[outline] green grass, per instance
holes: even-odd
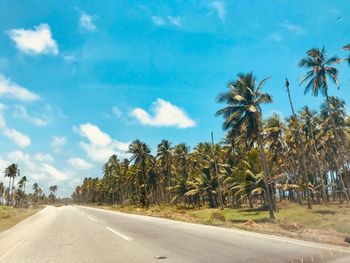
[[[300,206],[296,204],[285,204],[279,204],[279,212],[275,214],[277,221],[270,221],[268,212],[257,209],[251,209],[247,208],[237,209],[225,208],[225,210],[205,208],[195,209],[183,207],[177,207],[166,205],[156,206],[152,206],[148,209],[142,208],[136,206],[114,207],[103,207],[105,208],[128,213],[132,213],[159,217],[188,222],[214,225],[239,228],[247,230],[280,235],[309,240],[335,244],[345,245],[344,238],[350,236],[350,207],[345,205],[332,204],[327,206],[323,205],[314,205],[312,210],[308,210],[306,206]]]
[[[42,209],[41,207],[35,208],[27,208],[29,209],[21,208],[15,208],[7,206],[4,206],[0,205],[0,232],[10,228],[24,219],[36,213],[37,212]]]

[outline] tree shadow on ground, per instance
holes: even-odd
[[[326,215],[329,214],[333,215],[336,214],[336,211],[328,210],[316,210],[318,211],[313,211],[313,213],[318,214]]]

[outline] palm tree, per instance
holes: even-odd
[[[299,169],[304,176],[303,176],[305,183],[305,189],[307,193],[308,209],[312,208],[311,204],[311,200],[309,188],[308,186],[309,182],[306,172],[307,174],[306,160],[304,150],[303,140],[301,139],[300,132],[299,121],[298,117],[295,112],[290,92],[289,86],[290,84],[287,78],[286,79],[285,84],[287,91],[289,101],[292,113],[292,121],[296,126],[295,133],[296,141],[296,145],[298,149],[297,156],[298,161],[301,166]],[[299,203],[302,204],[302,202]]]
[[[173,152],[173,148],[171,146],[171,142],[167,140],[163,140],[158,144],[157,151],[157,159],[158,159],[161,172],[163,175],[164,180],[167,187],[171,187],[171,180]],[[167,200],[171,200],[171,196],[169,196]],[[161,190],[164,191],[164,189]]]
[[[310,49],[307,53],[307,57],[302,59],[299,63],[299,66],[304,68],[309,69],[300,82],[299,86],[308,81],[307,85],[306,83],[304,94],[305,94],[311,91],[313,96],[318,96],[319,92],[320,93],[325,96],[329,111],[333,111],[331,106],[328,92],[329,86],[329,79],[339,88],[338,75],[338,70],[332,66],[339,61],[339,58],[335,56],[328,58],[326,54],[326,49],[323,47],[321,50],[316,48]],[[333,117],[330,115],[332,120],[335,131],[334,131],[337,135],[336,126]]]
[[[5,187],[3,182],[0,182],[0,204],[4,203],[3,202],[3,198],[5,191]]]
[[[20,175],[20,171],[17,164],[13,163],[14,164],[9,165],[5,170],[4,176],[9,178],[9,192],[8,205],[12,202],[13,196],[13,192],[15,176],[16,177]],[[12,185],[11,183],[12,181]]]
[[[310,49],[307,53],[307,57],[302,59],[299,63],[299,66],[304,68],[309,69],[303,78],[299,85],[299,86],[308,81],[305,87],[305,94],[311,91],[313,96],[318,96],[319,92],[326,97],[326,101],[328,109],[330,113],[330,117],[334,132],[337,147],[341,157],[343,171],[345,174],[347,170],[346,163],[343,156],[344,152],[337,129],[335,121],[332,113],[333,109],[331,106],[331,104],[328,92],[329,84],[329,79],[339,88],[338,75],[338,71],[333,65],[339,62],[339,58],[335,56],[328,58],[326,53],[326,49],[323,47],[321,50],[316,48]],[[346,194],[348,204],[350,201],[347,193]]]
[[[321,183],[321,189],[322,197],[323,201],[327,203],[327,199],[324,182],[324,176],[322,167],[317,148],[316,136],[315,134],[317,127],[317,121],[316,112],[311,110],[306,106],[305,106],[300,113],[301,124],[302,124],[305,135],[312,146],[317,165],[319,176]]]
[[[32,187],[33,191],[34,191],[33,198],[33,203],[35,206],[38,201],[38,197],[39,199],[38,195],[40,191],[39,192],[40,188],[39,185],[36,183],[34,183]]]
[[[128,153],[132,154],[131,161],[134,161],[135,165],[139,167],[141,174],[142,177],[142,181],[140,186],[142,189],[142,196],[141,201],[143,206],[149,207],[148,196],[148,189],[147,191],[148,184],[148,180],[147,175],[148,177],[147,165],[148,165],[150,161],[152,161],[151,151],[149,147],[146,143],[142,142],[139,140],[134,140],[129,146],[129,148]]]
[[[350,51],[350,44],[348,44],[346,45],[341,49],[348,51]],[[348,57],[344,58],[345,61],[347,61],[349,66],[350,66],[350,55],[349,53]]]
[[[25,192],[25,188],[27,180],[26,176],[23,176],[19,181],[18,183],[19,189],[22,193],[23,199],[22,197],[21,204],[23,204],[23,202],[26,197]]]
[[[269,208],[270,218],[274,220],[274,212],[275,204],[272,196],[273,192],[272,190],[270,173],[262,137],[262,113],[261,104],[271,103],[273,98],[268,94],[260,91],[268,79],[267,77],[256,86],[256,79],[252,72],[245,74],[238,74],[238,79],[228,83],[228,92],[218,93],[217,100],[218,102],[227,104],[227,106],[217,111],[216,116],[223,116],[225,120],[223,124],[224,130],[231,130],[229,129],[239,130],[246,135],[247,139],[253,141],[257,141],[264,173],[264,180]]]

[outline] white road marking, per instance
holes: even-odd
[[[345,253],[350,253],[350,250],[346,249],[342,249],[341,247],[331,247],[314,244],[310,243],[305,243],[308,241],[302,242],[304,241],[299,241],[295,240],[295,241],[289,238],[287,240],[287,238],[271,236],[267,236],[261,235],[258,233],[254,233],[246,232],[248,233],[243,233],[246,235],[263,238],[273,240],[281,241],[287,243],[295,244],[296,245],[309,247],[327,250],[334,251],[336,251],[340,253],[344,252]]]
[[[93,218],[89,216],[88,215],[88,219],[90,219],[90,220],[95,222],[97,221]]]
[[[215,226],[205,225],[186,222],[176,221],[174,220],[148,216],[144,215],[133,214],[129,214],[117,211],[113,211],[100,208],[81,206],[84,208],[95,210],[106,213],[111,213],[116,215],[120,215],[131,218],[145,219],[146,218],[154,222],[159,221],[168,222],[166,223],[172,222],[181,225],[181,224],[186,225],[191,225],[200,228],[207,228],[205,229],[211,228],[217,231],[222,231],[240,234],[244,236],[251,236],[263,239],[275,240],[300,246],[322,249],[330,251],[337,251],[335,252],[350,254],[350,250],[348,248],[339,246],[335,246],[324,244],[318,244],[313,242],[294,239],[286,237],[282,237],[254,232],[251,232],[233,228],[228,228],[222,227],[222,228]]]
[[[134,239],[132,238],[127,236],[120,233],[113,229],[109,227],[106,227],[106,229],[117,235],[127,241],[131,241]]]
[[[26,238],[24,239],[19,242],[4,254],[0,257],[0,261],[2,261],[4,259],[12,252],[22,244],[26,239]]]

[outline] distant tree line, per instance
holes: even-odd
[[[300,60],[299,66],[307,70],[299,85],[307,92],[314,96],[322,95],[325,99],[318,111],[310,109],[307,105],[297,112],[294,107],[290,90],[290,81],[286,79],[284,86],[288,96],[292,114],[284,119],[276,113],[266,119],[262,118],[262,105],[272,103],[272,96],[262,91],[269,78],[258,82],[252,73],[242,73],[227,84],[227,90],[217,95],[217,102],[225,105],[215,114],[224,118],[223,128],[226,132],[225,137],[221,143],[205,142],[199,143],[192,150],[184,143],[173,146],[170,141],[164,140],[157,146],[157,155],[152,155],[149,146],[139,140],[133,141],[129,147],[130,159],[119,160],[116,155],[111,156],[103,168],[103,178],[85,178],[82,184],[76,188],[72,196],[76,202],[87,203],[100,203],[124,205],[141,205],[147,207],[151,204],[159,204],[163,203],[199,207],[205,205],[212,207],[239,207],[243,204],[247,204],[251,207],[262,205],[266,207],[273,219],[279,201],[286,200],[297,202],[301,205],[305,203],[310,210],[313,204],[335,202],[349,202],[350,190],[349,151],[350,119],[345,109],[345,100],[329,95],[329,86],[339,87],[337,65],[345,60],[350,66],[350,54],[346,57],[328,56],[324,47],[320,49],[314,48],[306,51],[306,57]],[[342,50],[350,51],[350,45],[345,45]]]
[[[55,193],[57,190],[57,186],[55,185],[49,188],[50,193],[47,197],[37,183],[33,183],[31,193],[26,193],[26,185],[28,182],[27,177],[25,176],[20,177],[20,172],[18,164],[13,163],[6,168],[4,172],[4,177],[9,179],[8,187],[6,187],[4,183],[0,181],[0,205],[4,205],[18,207],[27,207],[30,205],[36,206],[37,205],[48,204],[52,204],[56,202],[56,198]],[[20,179],[15,183],[16,178],[20,178]]]

